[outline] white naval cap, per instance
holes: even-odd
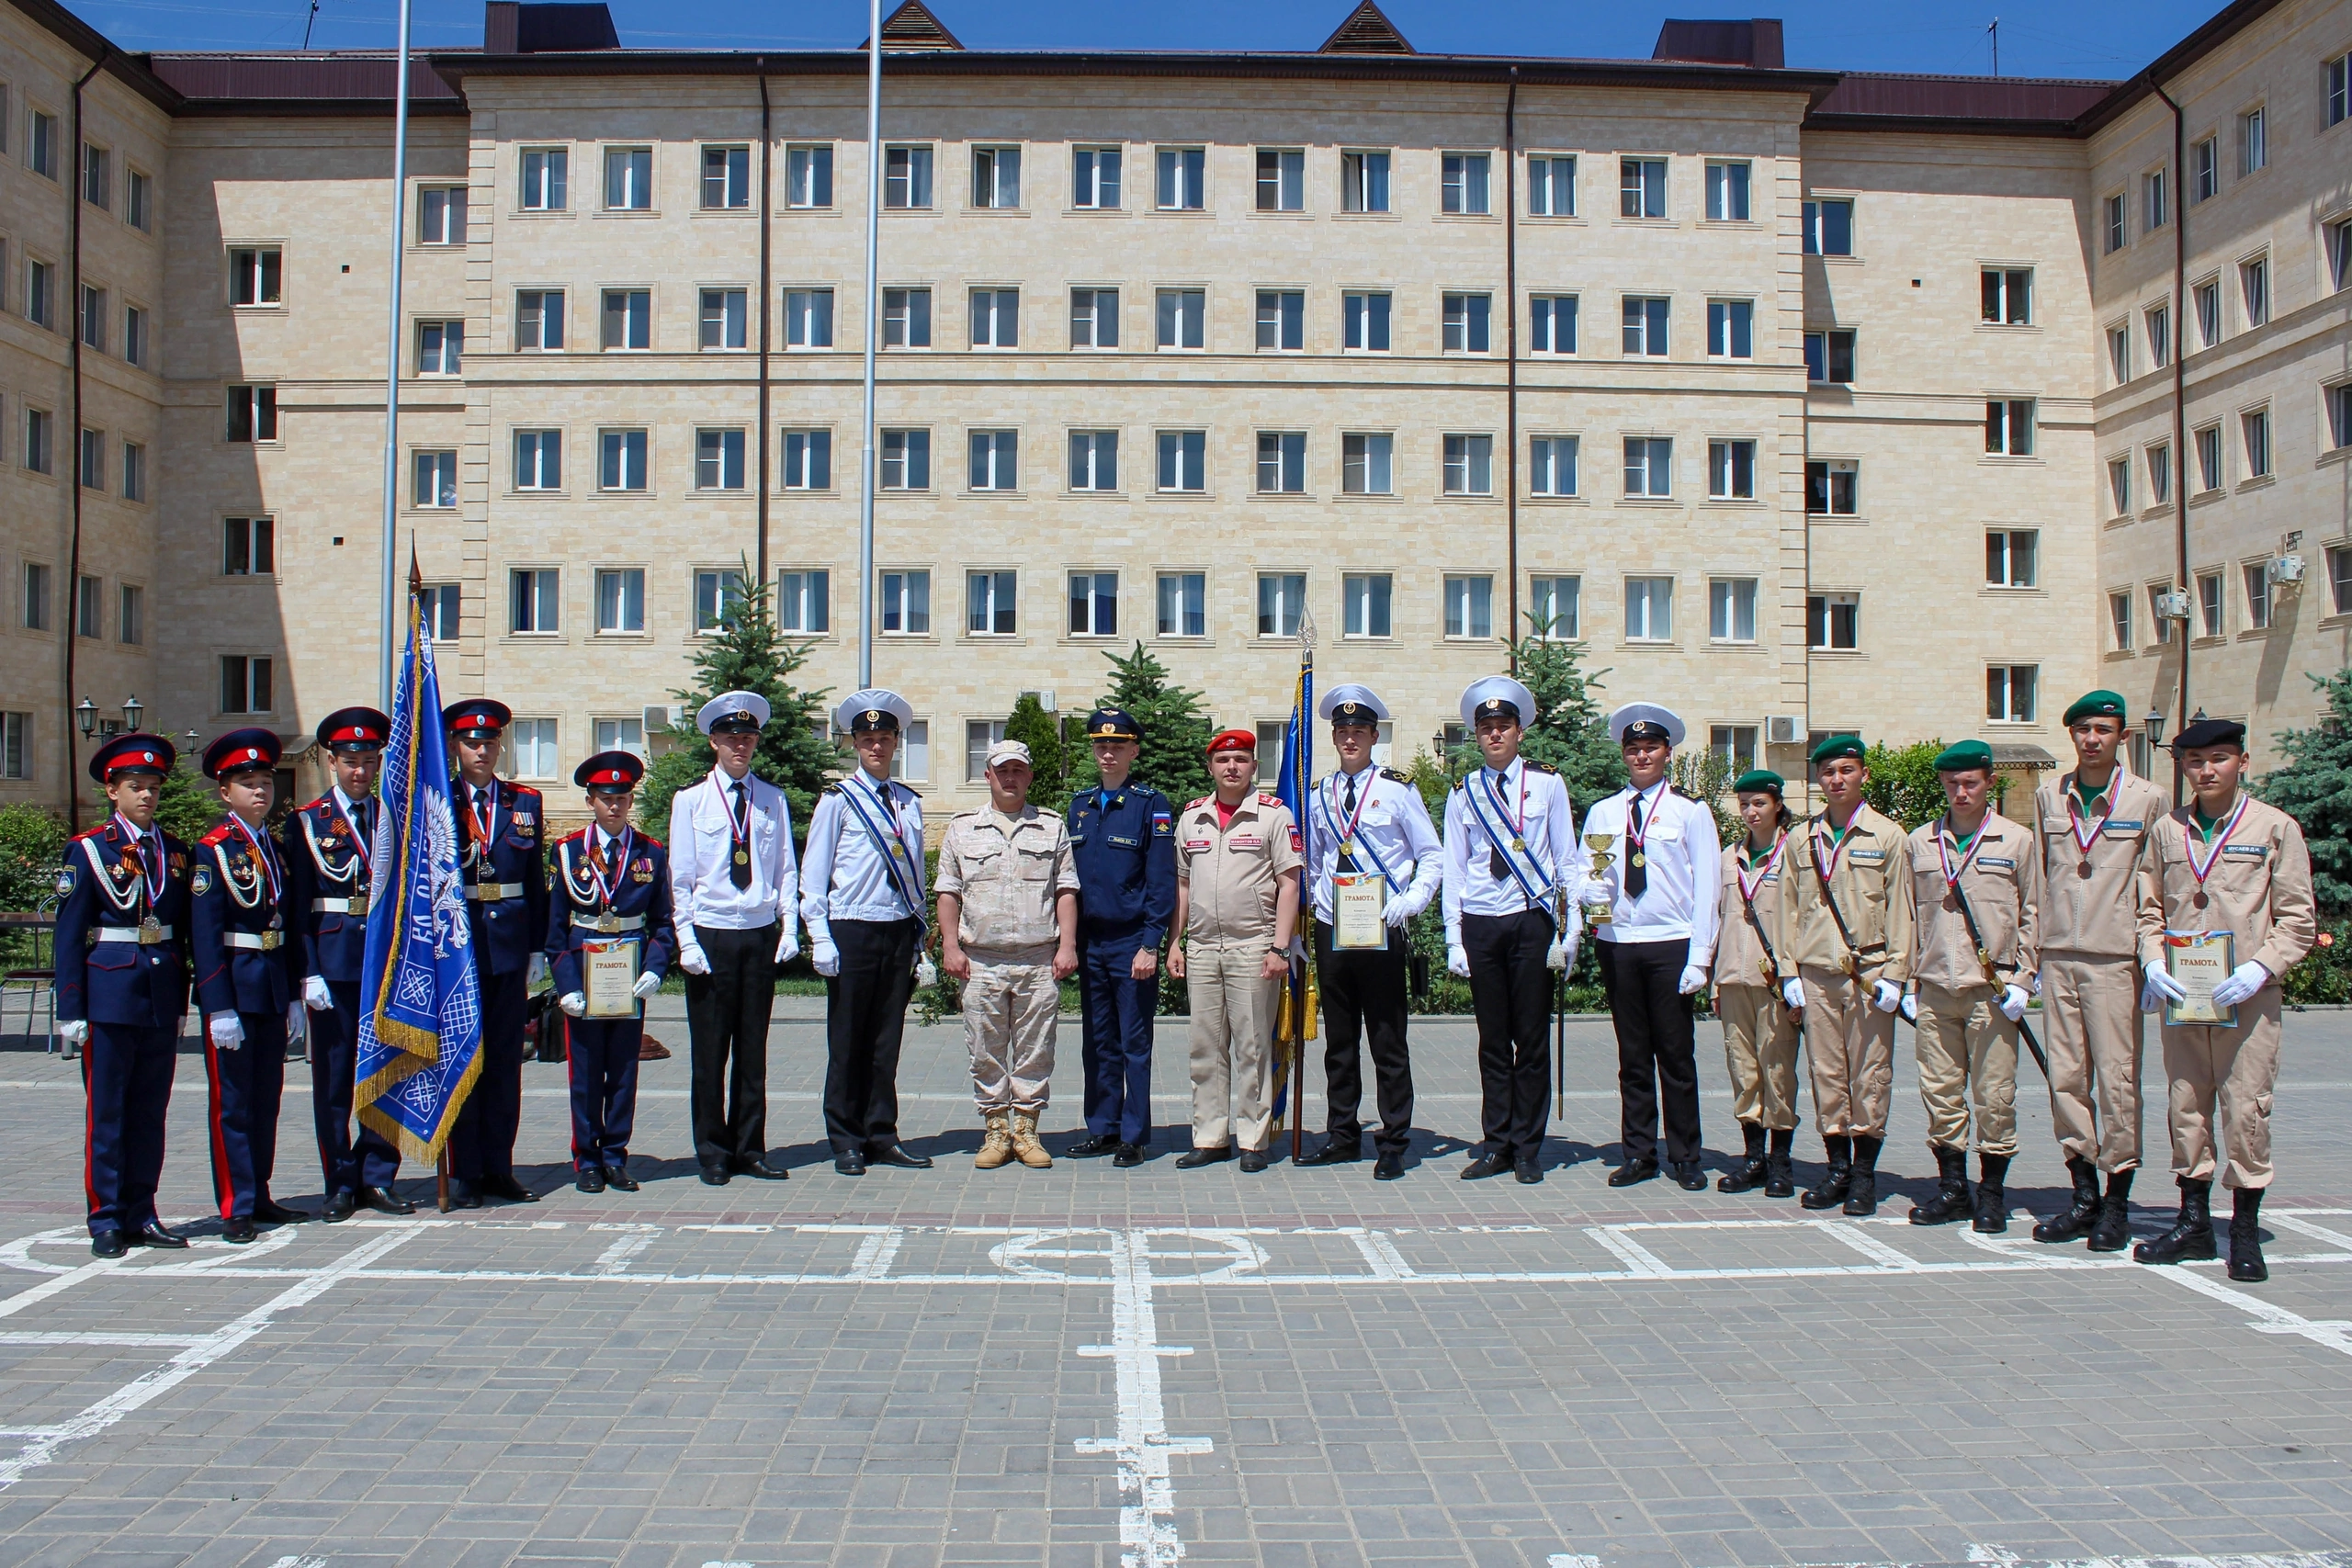
[[[731,691],[720,694],[701,706],[697,714],[698,728],[707,735],[724,729],[734,732],[756,732],[764,728],[771,716],[771,706],[767,699],[755,692]]]
[[[1342,683],[1329,688],[1317,703],[1317,717],[1341,724],[1374,724],[1391,719],[1390,711],[1378,695],[1366,686],[1356,683]]]
[[[1678,715],[1660,705],[1638,702],[1623,705],[1610,716],[1609,728],[1611,739],[1621,745],[1627,739],[1663,739],[1670,746],[1679,746],[1685,739],[1686,727]]]
[[[837,705],[833,715],[835,728],[854,733],[880,730],[902,733],[912,721],[912,709],[903,697],[888,689],[872,688],[853,693]]]
[[[1531,723],[1537,715],[1537,704],[1530,689],[1513,678],[1498,675],[1483,678],[1471,683],[1462,694],[1460,708],[1464,723],[1474,728],[1482,716],[1511,716],[1523,727]]]

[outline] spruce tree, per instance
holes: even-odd
[[[1515,644],[1516,676],[1535,698],[1537,712],[1526,727],[1521,754],[1528,760],[1557,770],[1579,814],[1598,799],[1623,787],[1627,776],[1620,749],[1610,739],[1605,716],[1595,698],[1607,671],[1588,671],[1581,666],[1589,647],[1581,641],[1564,641],[1531,635]],[[1475,741],[1455,748],[1449,761],[1450,773],[1458,779],[1483,763]],[[1539,625],[1536,616],[1528,616],[1532,627]]]
[[[1125,710],[1145,731],[1132,775],[1133,781],[1161,792],[1178,807],[1212,792],[1204,750],[1213,730],[1201,692],[1176,684],[1167,668],[1138,639],[1130,654],[1104,653],[1114,670],[1109,691],[1098,701],[1100,706]],[[1075,761],[1069,782],[1069,793],[1093,787],[1100,779],[1090,749]]]
[[[2310,677],[2325,697],[2325,711],[2318,723],[2310,728],[2284,731],[2275,737],[2287,760],[2284,765],[2262,777],[2256,791],[2263,800],[2291,816],[2302,829],[2311,857],[2315,901],[2321,910],[2335,915],[2352,910],[2352,667],[2324,676]]]
[[[1031,752],[1034,778],[1029,798],[1041,811],[1058,812],[1069,798],[1068,767],[1058,716],[1046,712],[1035,693],[1023,693],[1006,722],[1005,739],[1023,742]]]

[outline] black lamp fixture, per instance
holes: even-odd
[[[85,740],[95,734],[97,710],[93,703],[85,694],[74,710],[77,724],[81,734]]]
[[[139,728],[141,717],[143,714],[143,706],[133,694],[126,698],[121,708],[126,730],[135,731]]]
[[[2144,719],[2149,744],[2152,748],[2161,746],[2165,716],[2161,709],[2152,706]]]

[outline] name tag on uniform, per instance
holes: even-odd
[[[1977,863],[1984,867],[2014,871],[2016,863],[2011,859],[1979,855]]]
[[[1213,841],[1204,838],[1187,839],[1184,843],[1185,850],[1189,852],[1201,852],[1213,848]]]
[[[1263,838],[1254,834],[1249,835],[1233,835],[1227,840],[1229,847],[1238,850],[1257,850],[1264,847]]]
[[[1885,859],[1885,852],[1879,850],[1866,850],[1859,849],[1853,852],[1853,859],[1859,863],[1883,863]]]
[[[1139,845],[1140,840],[1134,837],[1124,837],[1113,834],[1108,840],[1114,846],[1126,847],[1136,847]]]
[[[2111,833],[2135,833],[2144,830],[2146,825],[2143,819],[2109,818],[2105,829]],[[2055,825],[2062,829],[2069,825],[2064,823]]]
[[[2223,853],[2225,858],[2237,858],[2259,862],[2267,857],[2268,846],[2256,844],[2239,845],[2232,844],[2224,847]]]

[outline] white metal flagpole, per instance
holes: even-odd
[[[398,434],[398,387],[401,365],[402,270],[405,216],[405,147],[408,114],[412,0],[401,0],[399,11],[392,220],[387,337],[387,397],[383,476],[381,546],[379,696],[386,712],[391,705],[396,651],[396,608],[397,604],[396,529],[400,458]]]
[[[878,212],[883,197],[884,158],[879,138],[881,0],[870,0],[867,130],[869,162],[865,248],[859,589],[860,594],[858,681],[861,690],[872,686],[874,620],[876,586],[874,579],[876,462],[876,355],[881,302],[877,288]]]

